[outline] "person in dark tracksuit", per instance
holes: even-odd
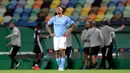
[[[105,22],[104,20],[104,24],[100,29],[103,35],[104,39],[104,47],[102,49],[102,60],[100,66],[101,69],[106,69],[106,59],[108,61],[109,67],[107,68],[112,69],[113,66],[112,55],[113,46],[112,41],[112,35],[111,37],[113,31],[114,32],[119,31],[124,29],[125,25],[123,25],[119,28],[116,29],[109,26],[110,25],[110,21],[106,20]]]
[[[17,53],[20,49],[21,45],[21,37],[19,29],[16,27],[14,23],[10,23],[9,26],[12,30],[12,34],[9,35],[4,38],[8,39],[6,38],[11,38],[11,42],[6,45],[7,47],[11,45],[12,46],[10,52],[9,56],[11,59],[11,68],[9,69],[17,69],[21,63],[17,61],[15,57]],[[14,63],[16,63],[16,65],[14,68]]]
[[[44,53],[42,52],[44,52],[41,44],[41,40],[44,38],[50,39],[49,38],[51,37],[49,36],[45,36],[41,35],[42,31],[41,33],[42,24],[40,22],[37,27],[36,29],[35,27],[34,34],[34,48],[33,52],[35,53],[33,65],[33,69],[36,70],[34,69],[39,70],[40,68],[38,66],[41,60],[41,58],[42,58]]]

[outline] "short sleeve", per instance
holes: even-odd
[[[74,23],[68,16],[67,19],[67,24],[69,24],[69,26],[73,24]]]
[[[50,25],[52,25],[55,18],[55,16],[53,17],[49,20],[47,24]]]

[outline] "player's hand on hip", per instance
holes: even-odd
[[[49,35],[53,36],[52,37],[56,35],[53,33]]]
[[[66,37],[70,35],[69,33],[66,33],[62,36]]]
[[[47,39],[51,38],[51,36],[47,36]]]

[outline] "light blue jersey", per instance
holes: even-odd
[[[54,32],[56,37],[60,37],[64,35],[62,34],[65,34],[67,30],[67,26],[69,23],[69,26],[73,24],[74,22],[67,16],[63,15],[62,17],[55,16],[51,18],[48,22],[49,25],[54,25]]]

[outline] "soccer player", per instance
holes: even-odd
[[[90,42],[87,41],[86,36],[87,33],[89,28],[90,28],[90,24],[87,22],[86,21],[85,28],[82,32],[81,39],[84,43],[84,50],[83,48],[84,54],[84,60],[85,68],[88,69],[89,68],[88,63],[88,59],[90,46]]]
[[[17,69],[21,63],[17,61],[15,57],[17,53],[20,49],[21,45],[21,37],[19,29],[17,27],[16,28],[14,23],[10,23],[9,26],[11,30],[12,28],[12,34],[10,34],[4,38],[7,38],[5,39],[11,38],[11,42],[6,45],[6,47],[11,46],[12,46],[10,52],[9,56],[11,59],[11,69]],[[16,65],[14,68],[14,63],[16,63]]]
[[[67,40],[66,42],[66,37],[70,35],[71,31],[75,28],[75,24],[74,23],[69,17],[62,14],[63,10],[62,7],[58,6],[56,9],[57,15],[51,18],[46,25],[46,27],[51,36],[55,37],[53,39],[54,47],[55,52],[56,50],[56,59],[59,69],[58,67],[59,71],[63,71],[64,70],[65,58],[65,52],[66,46]],[[52,25],[53,24],[54,28],[54,32],[53,34],[50,28],[50,25]],[[67,31],[67,25],[68,23],[71,27],[70,26],[69,31]]]
[[[45,38],[49,39],[51,37],[49,36],[43,36],[41,31],[42,25],[40,22],[35,29],[34,32],[34,38],[35,42],[34,40],[35,45],[34,43],[34,48],[33,52],[35,53],[34,57],[33,68],[31,69],[35,70],[39,70],[40,68],[39,69],[39,64],[42,58],[44,53],[42,52],[44,52],[43,49],[41,45],[41,41],[44,37]]]
[[[92,70],[94,68],[96,68],[96,62],[97,58],[96,60],[99,50],[101,49],[99,48],[104,46],[104,40],[103,36],[101,32],[97,27],[96,29],[96,23],[94,22],[91,23],[92,27],[92,28],[88,30],[88,33],[86,34],[87,40],[86,41],[90,42],[90,47],[91,47],[89,51],[89,53],[91,57],[91,66]]]
[[[110,21],[106,20],[105,22],[104,20],[104,27],[103,25],[100,29],[103,35],[104,39],[104,48],[102,48],[102,61],[100,65],[101,68],[104,69],[106,68],[105,64],[107,63],[105,63],[107,59],[109,66],[109,67],[107,68],[112,69],[113,65],[112,58],[112,49],[114,48],[111,47],[112,39],[111,34],[112,36],[112,32],[120,31],[124,29],[125,27],[125,25],[123,25],[119,28],[116,28],[116,29],[109,26],[110,25]]]

